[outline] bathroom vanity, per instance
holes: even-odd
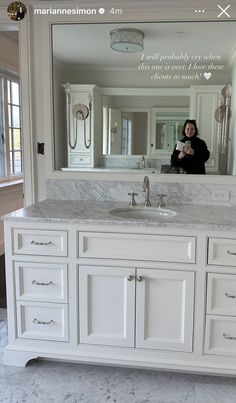
[[[123,219],[109,213],[112,209],[121,207],[121,203],[46,200],[36,205],[12,213],[5,217],[6,264],[7,278],[9,343],[5,351],[5,365],[24,366],[30,360],[35,358],[65,360],[88,363],[235,375],[236,371],[236,220],[235,207],[174,206],[177,215],[159,219]]]

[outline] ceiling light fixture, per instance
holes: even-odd
[[[121,29],[116,29],[111,31],[110,34],[110,46],[113,50],[126,53],[134,53],[142,51],[144,48],[144,33],[141,31],[136,29],[124,28],[119,28]]]

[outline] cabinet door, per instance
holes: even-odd
[[[134,322],[135,316],[134,312],[135,306],[135,269],[126,268],[93,266],[79,266],[79,303],[80,325],[80,342],[85,343],[105,345],[123,346],[134,347]]]
[[[165,270],[137,269],[137,277],[136,320],[137,322],[136,347],[191,352],[192,348],[193,318],[194,296],[194,273],[190,272]]]

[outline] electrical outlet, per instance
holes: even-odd
[[[220,202],[228,202],[230,198],[230,194],[229,190],[222,191],[218,190],[216,190],[211,192],[211,201]]]

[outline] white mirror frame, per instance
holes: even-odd
[[[45,198],[45,183],[47,179],[61,180],[66,179],[89,180],[138,181],[143,180],[143,173],[138,174],[123,172],[98,172],[94,171],[84,172],[53,171],[54,152],[53,147],[53,110],[52,79],[52,63],[51,30],[52,25],[56,23],[101,23],[147,21],[153,22],[153,15],[152,8],[147,5],[133,5],[128,8],[125,0],[114,0],[112,6],[116,4],[118,9],[126,9],[125,16],[106,15],[102,20],[100,15],[79,16],[51,15],[36,16],[32,14],[34,8],[50,7],[53,3],[30,1],[31,6],[28,10],[28,17],[21,30],[20,37],[22,82],[24,86],[22,90],[22,95],[24,114],[24,134],[30,146],[25,148],[24,152],[25,164],[28,170],[29,177],[28,182],[32,187],[32,202],[34,199],[33,195],[36,193],[35,199]],[[150,177],[152,182],[161,182],[229,184],[236,183],[235,176],[188,175],[154,174]],[[171,21],[168,7],[164,4],[158,8],[158,21]],[[195,20],[194,15],[189,17],[189,0],[182,0],[183,5],[185,4],[187,10],[181,9],[181,16],[178,21],[188,21]],[[45,156],[41,159],[36,156],[36,142],[42,140],[45,144]],[[26,98],[31,99],[34,113],[31,121],[31,106]],[[55,2],[53,6],[58,9],[62,7],[62,2]],[[84,0],[80,3],[79,8],[87,8],[87,4]],[[97,8],[96,2],[91,1],[89,8]],[[156,0],[148,1],[156,10]],[[104,8],[110,7],[108,0],[103,3]],[[28,43],[29,33],[29,22],[32,41]],[[74,3],[67,2],[66,8],[73,7]],[[34,148],[35,164],[33,157],[29,155]],[[30,133],[34,127],[34,139]],[[33,59],[34,64],[32,70],[30,67]],[[215,17],[209,20],[218,21]],[[172,21],[177,20],[175,15]],[[26,111],[29,106],[29,113]]]

